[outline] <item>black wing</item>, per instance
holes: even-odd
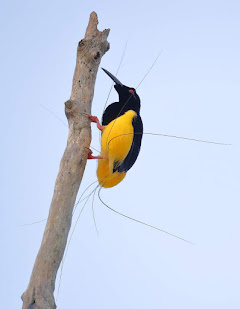
[[[138,116],[135,118],[133,118],[133,123],[134,133],[132,145],[128,154],[122,163],[117,167],[113,169],[113,171],[114,173],[117,169],[118,171],[119,172],[127,172],[134,164],[138,156],[140,151],[142,138],[143,132],[143,124],[140,115],[136,115]]]
[[[121,115],[122,115],[121,107],[122,109],[122,107],[119,102],[115,102],[115,103],[110,104],[105,110],[102,117],[102,125],[104,126],[108,125],[111,121],[115,119]]]

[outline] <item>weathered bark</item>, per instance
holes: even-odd
[[[73,208],[84,171],[88,152],[86,148],[90,146],[91,134],[90,122],[85,114],[91,114],[91,108],[97,71],[102,57],[109,48],[109,44],[107,40],[109,29],[100,32],[97,28],[98,21],[96,13],[92,11],[84,39],[80,41],[78,45],[76,66],[74,74],[71,98],[65,104],[65,111],[69,125],[69,132],[67,146],[62,158],[58,175],[56,181],[48,219],[42,241],[34,266],[28,287],[22,296],[23,304],[23,309],[51,309],[56,308],[53,292],[54,292],[56,275],[63,256],[66,245],[68,235],[71,225]]]

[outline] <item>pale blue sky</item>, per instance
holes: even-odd
[[[82,1],[3,1],[0,12],[1,37],[2,137],[3,145],[1,154],[2,172],[1,182],[2,200],[1,233],[2,237],[1,270],[1,304],[4,309],[21,308],[20,296],[27,286],[35,258],[39,248],[45,223],[28,226],[19,226],[46,218],[61,157],[66,144],[67,128],[40,105],[44,105],[65,121],[64,102],[69,98],[75,61],[77,43],[83,37],[91,11],[96,10],[99,18],[99,29],[111,28],[109,39],[111,49],[102,60],[101,66],[115,74],[126,42],[128,46],[118,77],[126,85],[136,87],[162,49],[162,54],[151,72],[138,89],[142,104],[141,114],[146,132],[170,134],[230,143],[232,147],[226,147],[153,136],[144,136],[142,148],[138,161],[121,184],[114,188],[102,191],[102,198],[113,208],[135,218],[157,226],[195,243],[193,246],[125,219],[109,211],[95,198],[94,206],[99,233],[98,238],[94,226],[89,201],[75,231],[65,263],[60,292],[57,303],[58,309],[76,308],[133,309],[158,308],[211,309],[240,308],[240,286],[239,251],[240,227],[239,169],[240,59],[240,1]],[[100,69],[97,78],[93,107],[93,114],[101,117],[111,81]],[[96,178],[96,162],[90,161],[87,166],[80,193]],[[98,130],[93,126],[93,146],[99,149]],[[113,90],[109,102],[116,100],[117,96]]]

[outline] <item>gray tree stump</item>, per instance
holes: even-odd
[[[62,260],[72,219],[72,212],[87,160],[88,149],[91,139],[91,133],[90,122],[85,114],[91,114],[91,105],[94,93],[94,89],[97,71],[102,57],[109,49],[109,44],[107,38],[110,30],[107,29],[101,32],[97,28],[98,21],[96,13],[92,11],[84,39],[79,42],[77,50],[77,58],[73,81],[71,97],[65,104],[65,111],[69,126],[69,133],[66,148],[61,161],[58,175],[56,180],[54,192],[46,225],[41,245],[35,262],[30,280],[27,289],[22,295],[23,305],[22,309],[52,309],[56,308],[54,297],[54,292],[56,276],[59,266]]]

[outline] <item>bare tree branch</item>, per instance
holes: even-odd
[[[56,275],[63,256],[72,219],[72,212],[85,167],[87,158],[87,151],[86,147],[89,147],[91,139],[91,132],[90,123],[85,113],[91,114],[91,108],[97,71],[102,57],[109,50],[109,44],[107,38],[110,30],[98,31],[97,27],[98,21],[96,13],[92,11],[84,39],[79,42],[77,52],[77,58],[73,81],[71,97],[65,104],[65,111],[69,125],[69,134],[66,148],[61,161],[58,175],[56,180],[54,192],[50,208],[49,215],[42,241],[34,266],[28,287],[22,296],[23,304],[23,309],[54,309],[56,306],[53,294],[55,286]]]

